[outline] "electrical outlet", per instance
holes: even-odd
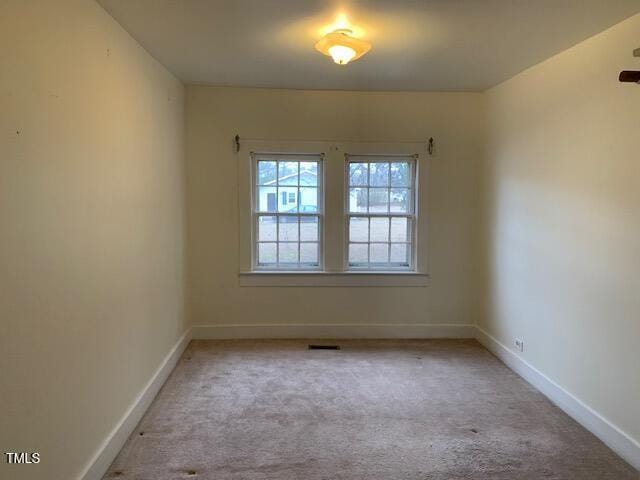
[[[515,347],[518,351],[523,352],[524,346],[524,342],[520,339],[516,338],[515,341]]]

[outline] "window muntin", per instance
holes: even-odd
[[[416,160],[414,156],[377,156],[373,155],[359,156],[347,155],[346,169],[347,181],[345,204],[346,230],[346,270],[414,270],[416,214],[415,203],[416,181]]]
[[[253,154],[254,182],[253,222],[254,234],[254,268],[260,270],[318,270],[322,268],[322,257],[321,232],[323,215],[322,188],[322,156],[305,154],[301,155],[289,154]]]

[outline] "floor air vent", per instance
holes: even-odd
[[[312,344],[308,345],[308,350],[340,350],[340,346],[338,345],[317,345]]]

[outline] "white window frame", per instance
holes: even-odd
[[[431,282],[428,270],[428,219],[427,210],[428,166],[432,158],[428,155],[426,142],[356,142],[241,139],[239,148],[235,152],[238,163],[238,281],[240,286],[249,287],[372,287],[426,287]],[[354,155],[372,155],[379,154],[391,157],[400,157],[417,154],[416,171],[413,178],[419,189],[415,191],[414,201],[416,210],[420,215],[413,233],[413,270],[346,270],[345,265],[346,248],[345,215],[345,198],[348,180],[345,170],[345,152]],[[319,261],[322,265],[313,270],[301,269],[289,270],[256,268],[254,204],[256,182],[251,152],[284,154],[315,155],[322,153],[321,209],[322,215],[319,237],[320,248]]]
[[[252,262],[253,270],[257,272],[308,271],[324,271],[324,237],[323,233],[324,215],[324,179],[323,170],[324,153],[313,154],[305,153],[301,154],[295,153],[251,152],[251,168],[252,190],[251,206],[252,212]],[[258,207],[259,201],[258,166],[258,161],[272,161],[279,162],[288,158],[293,162],[312,161],[318,164],[317,180],[317,199],[318,211],[309,213],[297,212],[292,213],[276,211],[272,212],[260,211]],[[317,265],[308,263],[299,263],[302,243],[317,243],[312,241],[301,241],[301,221],[303,217],[317,217],[318,223],[317,255],[318,261]],[[285,217],[289,218],[294,217],[298,219],[298,241],[284,242],[279,239],[280,219]],[[258,237],[258,222],[260,217],[276,217],[276,237],[275,241],[261,242]],[[279,264],[279,243],[297,243],[298,253],[298,264],[289,263]],[[260,243],[276,243],[276,264],[260,265],[258,252]],[[298,171],[298,181],[296,185],[286,185],[297,189],[295,203],[300,207],[300,177]],[[278,183],[276,181],[276,207],[280,201],[280,193]],[[287,204],[291,192],[282,192],[287,197]],[[276,163],[276,179],[279,170]]]
[[[349,272],[370,271],[385,273],[397,271],[416,272],[417,231],[418,217],[417,198],[419,189],[418,176],[418,156],[414,154],[406,155],[366,154],[353,154],[345,153],[344,180],[344,227],[343,264],[344,270]],[[356,212],[350,212],[350,188],[367,188],[367,211],[369,207],[369,190],[376,187],[371,187],[370,180],[370,168],[367,169],[367,186],[350,186],[350,163],[392,163],[394,162],[407,162],[409,166],[409,178],[408,187],[396,187],[400,188],[408,188],[410,196],[408,204],[409,212],[391,212],[390,207],[391,203],[390,192],[394,188],[391,184],[391,173],[389,169],[389,182],[387,187],[389,191],[388,205],[390,210],[386,213]],[[410,235],[409,242],[392,242],[391,235],[392,217],[401,218],[406,218],[410,225]],[[370,223],[372,218],[389,218],[389,224],[388,241],[372,242],[370,237],[371,233]],[[350,240],[350,218],[367,218],[369,223],[367,242]],[[409,245],[408,265],[394,265],[390,263],[391,247],[392,243]],[[387,244],[388,251],[387,256],[389,265],[371,264],[370,259],[370,247],[372,243]],[[349,261],[349,248],[351,243],[367,245],[367,264],[351,265]]]

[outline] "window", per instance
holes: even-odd
[[[425,142],[349,142],[246,139],[238,150],[238,207],[239,217],[238,248],[239,283],[243,286],[398,286],[423,287],[429,284],[427,197],[429,154]]]
[[[322,155],[270,154],[253,153],[252,157],[254,185],[253,216],[254,268],[266,270],[297,270],[304,269],[319,270],[322,266],[321,231],[323,222],[322,181]]]
[[[347,155],[346,170],[345,213],[347,257],[346,266],[347,270],[413,270],[416,218],[415,195],[416,161],[414,156],[389,157],[372,155],[360,156]]]

